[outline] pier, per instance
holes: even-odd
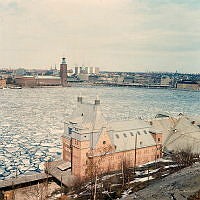
[[[30,175],[26,175],[13,179],[4,180],[0,181],[0,191],[6,191],[15,189],[29,186],[33,185],[47,181],[52,181],[53,179],[53,177],[52,176],[45,173],[40,173],[38,174]]]
[[[38,184],[38,183],[42,183],[46,181],[53,181],[55,182],[62,187],[63,186],[68,187],[72,186],[75,180],[75,176],[71,175],[71,163],[66,163],[65,161],[62,160],[56,161],[45,163],[46,170],[45,168],[45,173],[37,173],[33,175],[23,175],[20,177],[15,178],[11,179],[3,180],[0,181],[0,191],[7,191],[19,188],[21,188]]]
[[[46,170],[47,173],[51,175],[54,179],[54,181],[60,185],[61,187],[63,186],[67,187],[71,187],[73,184],[76,178],[71,173],[71,164],[70,162],[66,162],[62,160],[57,161],[49,162],[45,164]]]

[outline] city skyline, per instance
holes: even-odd
[[[10,67],[39,68],[46,66],[50,66],[59,65],[61,56],[66,56],[70,67],[75,65],[82,66],[80,65],[99,67],[103,70],[114,71],[128,71],[132,72],[145,71],[167,71],[185,73],[192,72],[199,73],[200,60],[199,56],[200,50],[200,41],[199,37],[200,29],[200,22],[199,18],[200,12],[200,2],[196,0],[187,1],[185,0],[137,0],[133,1],[129,0],[112,0],[108,1],[102,0],[88,0],[84,1],[76,0],[61,0],[57,1],[49,0],[33,1],[17,0],[8,0],[0,3],[0,41],[1,45],[0,50],[0,66]]]

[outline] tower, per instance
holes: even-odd
[[[67,84],[67,66],[66,59],[64,56],[62,59],[62,63],[60,65],[60,70],[61,84],[62,86],[66,86]]]
[[[71,162],[71,168],[72,174],[76,176],[81,178],[86,177],[87,173],[88,163],[88,156],[90,156],[91,151],[95,150],[99,139],[102,134],[107,123],[103,116],[102,112],[101,114],[100,100],[98,99],[95,100],[94,104],[84,103],[83,97],[79,96],[77,99],[77,108],[72,114],[70,118],[65,124],[65,129],[64,134],[62,138],[63,142],[63,160],[67,162]]]

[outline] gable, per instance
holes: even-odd
[[[106,131],[106,129],[103,129],[103,130],[100,136],[99,137],[95,147],[96,150],[100,152],[98,153],[103,153],[112,152],[114,149],[114,147],[111,141],[111,139],[109,135]]]

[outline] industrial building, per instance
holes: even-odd
[[[83,102],[83,97],[78,97],[77,108],[69,119],[65,124],[65,131],[63,137],[63,160],[70,163],[72,168],[72,174],[83,179],[87,177],[91,167],[91,162],[96,171],[96,173],[104,173],[108,171],[113,171],[120,170],[124,162],[128,167],[132,167],[152,161],[161,157],[162,153],[161,147],[162,141],[162,133],[154,130],[150,124],[142,120],[138,120],[134,119],[125,121],[106,121],[101,110],[100,100],[96,99],[93,105]]]

